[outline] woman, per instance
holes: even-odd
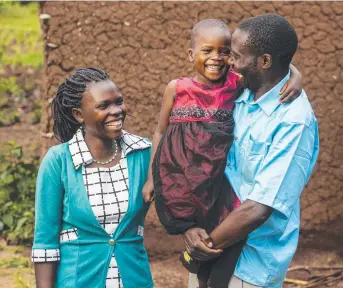
[[[144,203],[141,191],[147,177],[151,146],[149,140],[127,133],[122,128],[126,113],[122,95],[106,73],[96,68],[87,68],[78,70],[59,87],[57,94],[52,103],[54,122],[54,135],[63,143],[50,149],[42,162],[37,179],[36,196],[36,219],[35,234],[32,255],[38,288],[53,287],[108,287],[143,288],[153,287],[147,254],[143,244],[143,224],[149,206]]]

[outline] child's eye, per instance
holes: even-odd
[[[116,105],[122,105],[123,103],[123,99],[119,99],[116,101]]]
[[[109,106],[107,104],[101,104],[96,108],[100,110],[104,110]]]

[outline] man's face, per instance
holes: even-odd
[[[230,59],[233,70],[240,74],[244,77],[244,86],[254,92],[258,90],[261,84],[261,79],[262,73],[258,66],[258,57],[252,53],[251,49],[246,45],[249,35],[249,34],[243,31],[236,29],[232,36],[231,47],[231,55]]]

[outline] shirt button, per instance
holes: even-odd
[[[230,162],[227,162],[226,166],[230,166]]]
[[[114,246],[115,245],[115,241],[112,239],[109,240],[109,245]]]
[[[238,137],[236,136],[233,138],[236,140],[238,140]]]

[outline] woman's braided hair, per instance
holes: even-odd
[[[65,80],[58,88],[56,96],[52,102],[52,113],[54,121],[53,130],[55,137],[62,143],[69,141],[74,135],[81,125],[74,117],[72,112],[73,108],[79,108],[81,105],[81,100],[88,83],[105,81],[109,79],[109,75],[105,72],[99,69],[93,68],[82,68],[77,70],[74,74]]]

